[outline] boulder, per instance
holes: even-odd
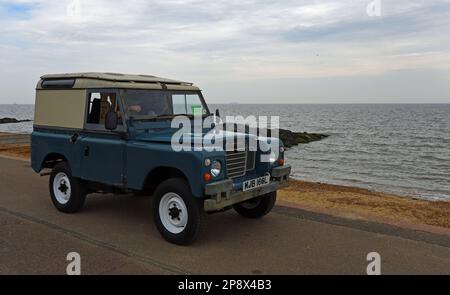
[[[283,142],[285,147],[288,148],[301,144],[304,144],[312,142],[321,140],[325,138],[329,137],[329,135],[315,133],[299,132],[294,132],[289,130],[281,129],[279,131],[279,137]]]
[[[289,130],[283,129],[279,129],[279,137],[283,142],[285,147],[288,148],[301,144],[305,144],[316,141],[319,141],[328,137],[330,135],[316,133],[298,132],[294,132]],[[267,136],[272,136],[272,130],[267,130]],[[249,127],[245,125],[245,131],[249,133]],[[236,124],[235,127],[235,132],[240,130]]]
[[[0,118],[0,124],[9,124],[14,123],[29,122],[33,120],[18,120],[14,118]]]

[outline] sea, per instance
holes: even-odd
[[[287,163],[293,166],[293,177],[302,180],[358,187],[409,197],[440,201],[450,201],[450,104],[292,104],[264,105],[229,104],[225,105],[210,105],[211,109],[219,109],[222,116],[279,116],[280,128],[301,132],[324,133],[330,137],[320,141],[294,147],[287,150],[286,155]],[[9,117],[20,119],[33,119],[34,105],[0,105],[0,118]],[[15,124],[0,124],[0,131],[30,133],[32,129],[32,122]]]

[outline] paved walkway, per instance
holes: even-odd
[[[48,191],[48,177],[41,177],[34,173],[26,162],[0,158],[0,274],[64,274],[66,269],[66,254],[74,251],[81,254],[83,274],[115,273],[135,274],[177,274],[181,273],[204,274],[365,274],[367,265],[366,257],[369,252],[378,252],[382,257],[382,274],[450,274],[450,237],[403,230],[375,223],[345,220],[278,206],[269,216],[261,220],[245,220],[232,211],[209,216],[205,231],[194,245],[187,247],[176,246],[168,243],[161,238],[152,222],[151,197],[99,195],[89,196],[83,210],[77,214],[68,215],[57,212],[51,203]]]

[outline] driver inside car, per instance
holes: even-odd
[[[172,113],[171,108],[168,102],[168,100],[159,98],[153,99],[149,99],[145,99],[139,100],[128,107],[128,111],[135,114],[143,116],[152,116],[150,117],[170,114]]]

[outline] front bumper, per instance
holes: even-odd
[[[241,203],[257,197],[263,195],[273,192],[287,185],[291,171],[291,166],[290,165],[273,168],[271,172],[271,180],[269,184],[249,191],[233,191],[233,181],[230,179],[220,181],[206,185],[205,190],[205,194],[208,198],[204,202],[204,210],[207,212],[211,212],[220,211],[235,204]]]

